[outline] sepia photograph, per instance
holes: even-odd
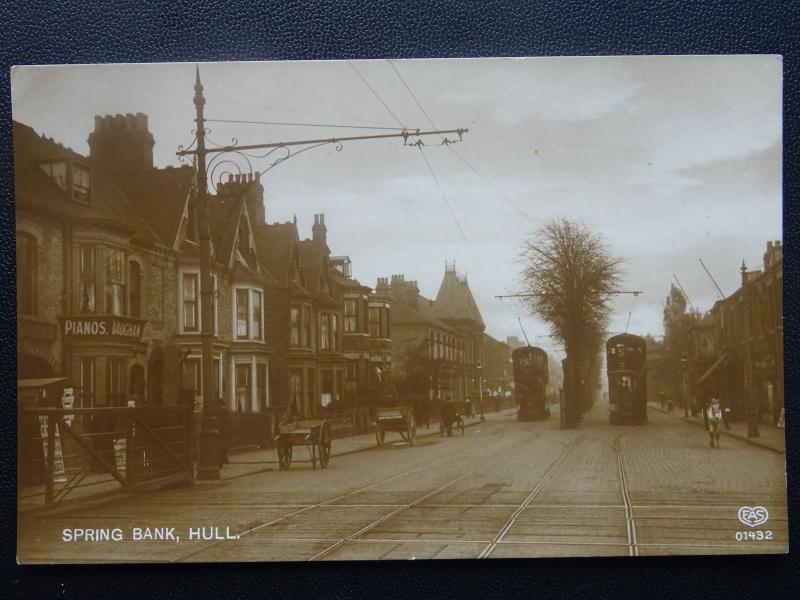
[[[17,309],[17,559],[20,564],[402,560],[682,555],[782,554],[788,552],[783,340],[782,58],[774,55],[710,55],[61,65],[13,67],[11,74]]]

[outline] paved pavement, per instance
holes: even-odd
[[[732,437],[785,454],[785,428],[767,424],[758,424],[759,436],[752,438],[747,437],[747,422],[737,422],[735,423],[730,423],[730,428],[722,427],[720,431],[723,435]],[[651,412],[656,411],[671,415],[704,428],[706,427],[702,415],[685,417],[684,418],[682,409],[673,409],[673,411],[668,411],[653,402],[648,405]]]
[[[468,428],[465,435],[420,437],[413,448],[401,443],[369,448],[366,439],[337,440],[338,452],[326,470],[312,470],[309,464],[294,464],[289,471],[263,471],[264,465],[245,462],[249,455],[238,455],[225,480],[160,491],[62,512],[23,515],[18,522],[18,557],[25,563],[71,562],[332,560],[684,554],[782,553],[788,550],[784,456],[731,437],[718,449],[710,449],[703,429],[670,415],[651,410],[648,426],[610,426],[600,406],[575,430],[559,430],[556,416],[545,422],[518,424],[510,414]],[[63,541],[64,529],[120,529],[122,541]],[[769,521],[751,529],[736,517],[741,506],[768,508]],[[135,528],[172,528],[180,540],[134,540]],[[230,539],[189,539],[191,528]]]

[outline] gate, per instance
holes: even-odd
[[[122,487],[131,492],[177,482],[191,483],[193,479],[193,422],[190,407],[164,407],[54,408],[20,409],[18,417],[18,498],[20,509],[37,505],[53,506],[59,504],[70,494],[84,496],[89,493]]]

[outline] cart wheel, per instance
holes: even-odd
[[[280,470],[286,470],[290,467],[292,459],[292,448],[290,445],[280,444],[277,449],[278,453],[279,465]]]
[[[319,456],[320,468],[326,468],[329,462],[331,454],[331,432],[327,421],[323,421],[321,428],[320,435]]]
[[[377,444],[380,448],[384,445],[385,437],[385,433],[383,429],[379,426],[377,426],[376,433],[376,438]]]
[[[416,424],[413,420],[410,425],[409,432],[409,443],[410,445],[414,445],[416,436]]]

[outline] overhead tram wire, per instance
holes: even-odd
[[[422,142],[416,144],[432,178],[450,214],[464,241],[469,249],[479,268],[481,268],[481,264],[479,259],[468,239],[452,207],[449,202],[443,189],[424,151]],[[359,77],[391,115],[404,130],[406,129],[400,120],[387,104],[352,63],[348,60],[348,65],[354,70]],[[412,97],[416,102],[434,129],[437,129],[427,112],[422,108],[418,101],[390,61],[389,63],[401,79]]]
[[[447,148],[491,189],[502,199],[529,221],[535,224],[534,219],[527,214],[506,196],[485,177],[460,154],[452,148],[452,144],[446,144]],[[435,129],[438,129],[432,119],[410,87],[405,79],[393,63],[393,61],[388,61],[394,71],[431,126]]]
[[[351,61],[347,61],[348,64],[372,93],[379,101],[394,119],[398,124],[401,128],[406,129],[405,126],[372,86],[369,83]]]
[[[428,169],[439,191],[443,201],[450,213],[463,239],[473,256],[479,268],[481,267],[481,262],[471,245],[453,209],[449,202],[443,189],[434,171],[433,170],[421,144],[416,147],[418,147]]]
[[[406,129],[402,127],[395,127],[363,125],[328,124],[324,123],[309,123],[287,122],[278,122],[258,121],[244,120],[222,119],[206,119],[206,122],[211,122],[237,124],[270,125],[271,126],[292,126],[307,127],[330,128],[360,129],[379,130],[402,131]]]

